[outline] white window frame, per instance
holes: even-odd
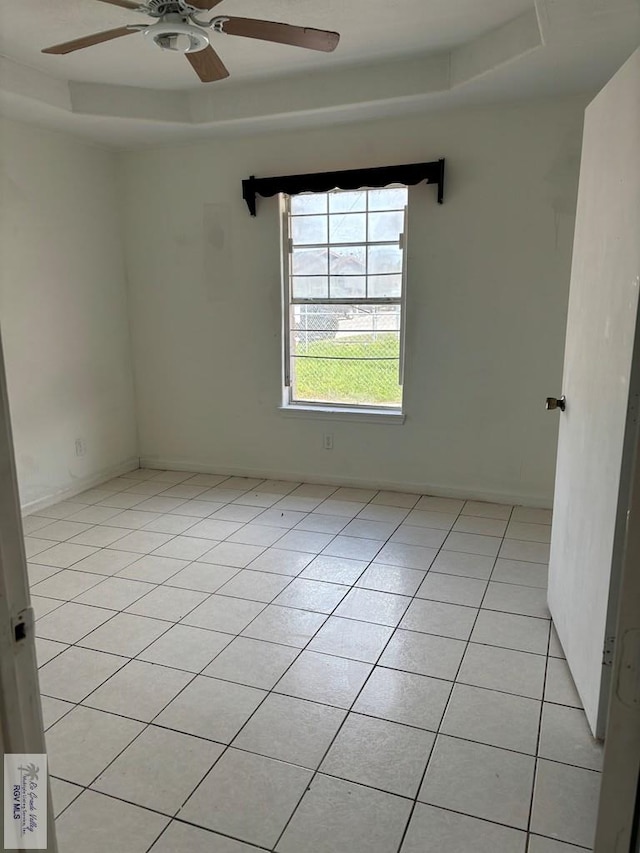
[[[329,417],[333,419],[364,421],[387,421],[391,423],[403,423],[405,418],[404,409],[404,385],[406,322],[407,257],[408,202],[405,206],[403,230],[399,237],[399,245],[402,251],[401,292],[399,297],[357,298],[322,298],[294,299],[291,290],[291,261],[293,245],[289,230],[291,210],[291,195],[280,194],[282,279],[282,317],[283,389],[281,411],[288,415]],[[385,406],[377,407],[365,404],[345,404],[334,402],[292,401],[291,396],[291,366],[290,307],[297,304],[376,305],[391,304],[400,306],[399,351],[399,384],[403,389],[401,406]],[[327,246],[345,246],[394,245],[390,242],[372,244],[368,240],[363,242],[335,243],[328,241]]]

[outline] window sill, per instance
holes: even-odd
[[[400,411],[390,411],[385,409],[320,406],[290,405],[280,405],[278,410],[286,416],[334,421],[339,420],[355,422],[381,423],[401,425],[405,422],[405,414]]]

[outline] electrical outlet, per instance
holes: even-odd
[[[333,450],[333,434],[325,433],[323,437],[323,446],[325,450]]]
[[[82,438],[77,438],[75,442],[75,452],[77,457],[82,457],[86,455],[86,441]]]

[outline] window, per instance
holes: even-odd
[[[284,203],[285,353],[285,406],[336,407],[399,411],[402,406],[403,335],[404,313],[407,188],[403,185],[383,188],[283,196]]]

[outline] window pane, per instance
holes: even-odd
[[[329,212],[353,212],[366,210],[366,191],[360,189],[359,191],[347,192],[342,191],[329,193]]]
[[[340,323],[347,314],[349,306],[337,306],[329,304],[304,304],[292,306],[290,322],[291,338],[291,352],[297,352],[298,346],[305,346],[310,342],[318,340],[333,339],[340,329]]]
[[[402,209],[406,206],[408,195],[407,187],[392,187],[388,188],[377,189],[369,191],[369,210],[379,210]]]
[[[388,333],[394,333],[397,342],[400,325],[400,305],[362,305],[322,303],[296,305],[292,306],[290,315],[291,343],[291,353],[299,353],[301,347],[314,340],[336,339],[349,348],[359,347],[358,357],[366,356],[367,346],[363,351],[362,346],[366,344],[369,348],[372,341],[378,341],[381,335],[386,339],[385,348],[389,346]],[[379,342],[376,346],[376,357],[382,357],[382,346]]]
[[[348,298],[366,298],[366,276],[336,276],[330,278],[330,294],[331,298],[339,299]]]
[[[355,313],[348,319],[344,310],[341,319],[337,315],[333,313],[339,328],[335,331],[292,330],[292,391],[294,400],[312,402],[336,402],[346,404],[380,406],[399,406],[401,402],[401,388],[398,384],[399,350],[399,334],[397,330],[381,328],[384,324],[398,326],[392,312],[380,312],[380,306],[376,310],[358,311],[359,306],[351,306]],[[324,324],[328,322],[329,306],[325,306]],[[399,306],[393,306],[396,313]]]
[[[401,309],[399,304],[392,304],[388,305],[354,305],[352,315],[341,326],[341,330],[346,334],[355,334],[372,335],[375,339],[379,334],[392,331],[399,332],[400,326],[400,313]]]
[[[292,254],[292,273],[295,275],[326,275],[328,271],[328,250],[325,248],[301,249],[294,248]]]
[[[314,244],[327,242],[327,216],[305,216],[303,217],[292,217],[291,222],[291,234],[294,244]]]
[[[294,299],[328,298],[329,294],[328,289],[328,278],[320,276],[307,277],[301,276],[292,276],[292,295]]]
[[[354,361],[335,359],[328,360],[294,356],[292,360],[292,384],[293,400],[297,402],[337,403],[345,405],[366,405],[374,407],[400,407],[402,398],[402,389],[398,382],[398,359],[389,361],[381,360]]]
[[[361,275],[366,274],[366,261],[365,246],[359,246],[335,247],[331,246],[329,251],[330,255],[330,273],[333,275]]]
[[[329,233],[331,242],[341,243],[356,242],[364,242],[366,239],[366,213],[357,213],[355,214],[336,214],[329,217],[330,222]]]
[[[325,213],[327,210],[327,195],[323,193],[311,193],[292,196],[290,198],[291,214],[304,214]]]
[[[383,245],[372,245],[368,247],[368,269],[370,274],[383,273],[400,273],[402,270],[402,260],[403,254],[398,246],[381,244]]]
[[[404,226],[404,211],[393,211],[389,212],[379,212],[369,214],[369,233],[368,237],[369,241],[389,241],[397,242]]]
[[[394,274],[390,275],[373,275],[368,277],[368,291],[367,296],[370,298],[400,298],[401,294],[402,278],[401,274]]]

